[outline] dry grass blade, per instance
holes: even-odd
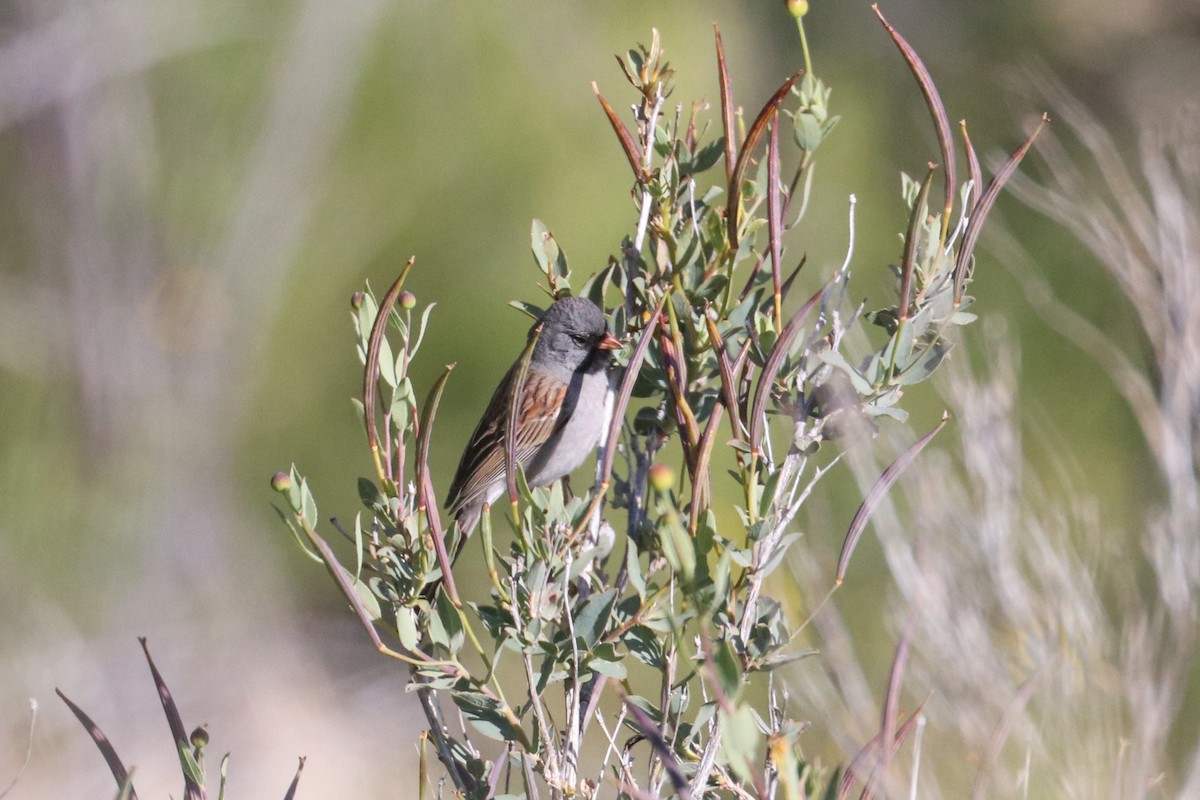
[[[928,196],[936,164],[929,163],[927,175],[920,188],[912,209],[906,237],[901,268],[901,279],[899,296],[898,319],[902,321],[906,320],[911,302],[911,285],[921,228],[927,213]]]
[[[961,302],[970,261],[984,222],[1004,185],[1017,168],[1038,135],[1049,120],[1048,114],[1043,114],[1036,128],[1009,157],[995,174],[982,194],[971,215],[959,249],[954,269],[954,300],[956,305]]]
[[[433,424],[443,391],[450,374],[457,362],[448,365],[431,389],[425,404],[417,444],[418,452],[416,465],[418,504],[425,511],[431,538],[448,596],[456,607],[461,607],[451,569],[451,560],[445,548],[445,539],[428,466],[428,458]]]
[[[376,412],[376,389],[379,373],[379,356],[390,312],[398,298],[405,280],[415,261],[414,255],[408,261],[379,304],[378,311],[369,336],[363,383],[362,397],[364,408],[364,421],[369,447],[381,482],[386,482],[387,475],[380,457],[378,435],[375,424]]]
[[[0,800],[8,796],[19,782],[32,757],[36,728],[38,709],[38,702],[30,697],[30,718],[26,751],[24,758],[16,773],[5,788],[0,791]]]
[[[645,182],[645,174],[642,164],[642,152],[641,148],[625,124],[611,106],[599,92],[597,84],[593,82],[592,87],[613,129],[617,136],[636,178],[640,182]]]
[[[714,23],[723,130],[725,139],[724,144],[727,185],[732,186],[737,150],[737,141],[731,83],[721,35],[718,26]]]
[[[150,655],[146,637],[139,637],[138,640],[145,654],[172,736],[175,741],[176,751],[187,747],[189,740],[187,732],[171,693]],[[206,794],[202,788],[189,773],[186,764],[182,764],[185,783],[184,797],[190,800],[202,800]]]
[[[901,454],[883,473],[869,491],[853,517],[844,541],[839,558],[836,580],[837,586],[843,583],[850,558],[874,510],[896,480],[944,426],[949,418],[948,412],[944,412],[941,421],[928,433],[923,436]]]
[[[835,273],[794,313],[780,334],[766,361],[756,391],[749,422],[750,445],[755,456],[761,453],[760,445],[763,434],[764,418],[771,387],[799,330],[801,323],[806,316],[818,303],[838,273]]]
[[[768,184],[767,189],[769,248],[772,266],[775,324],[777,332],[782,328],[782,316],[781,235],[782,237],[780,166],[779,143],[779,114],[777,110],[773,117],[768,145]]]
[[[300,777],[306,761],[306,757],[300,757],[298,767],[293,779],[285,795],[284,800],[293,800],[297,790]]]
[[[859,780],[863,770],[864,763],[873,755],[883,741],[882,734],[878,734],[863,746],[851,761],[844,774],[840,783],[836,797],[840,800],[847,797],[855,782]],[[928,695],[908,719],[899,727],[891,744],[890,750],[893,755],[899,747],[906,739],[919,719],[928,700]]]
[[[988,749],[977,773],[971,795],[972,799],[986,797],[987,779],[991,769],[999,762],[1001,753],[1020,715],[1031,699],[1044,673],[1038,671],[1025,680],[1018,688],[1011,703],[998,724],[989,743]]]
[[[880,733],[884,742],[893,742],[895,735],[901,688],[909,654],[913,627],[916,619],[915,615],[911,615],[897,643],[889,672],[888,682],[883,705]],[[892,747],[883,750],[881,775],[886,776],[889,770]]]
[[[62,691],[56,688],[55,692],[63,700],[91,737],[104,758],[119,788],[129,786],[129,800],[137,800],[137,795],[131,784],[129,774],[108,738],[87,714],[67,697]]]
[[[903,56],[917,80],[933,118],[945,168],[945,205],[942,221],[941,241],[944,243],[953,206],[957,179],[955,154],[951,130],[945,108],[932,77],[915,51],[901,35],[885,19],[877,4],[873,4],[872,8]]]
[[[728,203],[726,211],[726,220],[728,227],[728,236],[731,247],[736,249],[738,245],[739,214],[741,199],[741,187],[755,148],[765,132],[769,122],[797,79],[804,73],[802,69],[786,80],[764,106],[749,129],[736,161],[736,165],[728,185]]]
[[[960,120],[960,128],[968,161],[969,174],[973,185],[970,194],[966,211],[968,215],[972,215],[983,190],[982,173],[979,160],[970,138],[965,120]]]

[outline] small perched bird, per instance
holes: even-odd
[[[531,355],[518,399],[514,462],[523,469],[530,487],[545,486],[571,473],[596,449],[604,423],[605,410],[612,386],[608,372],[614,350],[619,350],[622,344],[608,332],[603,312],[592,302],[582,297],[565,297],[556,301],[541,318],[542,330]],[[485,503],[490,505],[506,491],[504,430],[520,363],[518,359],[497,387],[461,458],[446,504],[456,519],[464,540],[474,531]],[[539,325],[535,324],[530,330],[531,339]]]

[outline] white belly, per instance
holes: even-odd
[[[603,372],[584,376],[577,401],[568,421],[534,458],[527,473],[527,480],[532,487],[545,486],[571,473],[585,461],[595,450],[604,426],[604,421],[611,413],[613,395],[609,373]]]

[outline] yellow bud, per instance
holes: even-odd
[[[798,18],[802,17],[807,13],[809,5],[807,0],[787,0],[786,4],[789,12],[794,17]]]
[[[657,491],[661,493],[668,492],[672,487],[675,481],[675,472],[668,464],[659,463],[651,466],[647,472],[647,477],[650,485]]]

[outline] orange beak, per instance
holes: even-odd
[[[596,349],[603,350],[614,351],[622,349],[623,346],[621,342],[610,333],[606,333],[604,337],[596,346]]]

